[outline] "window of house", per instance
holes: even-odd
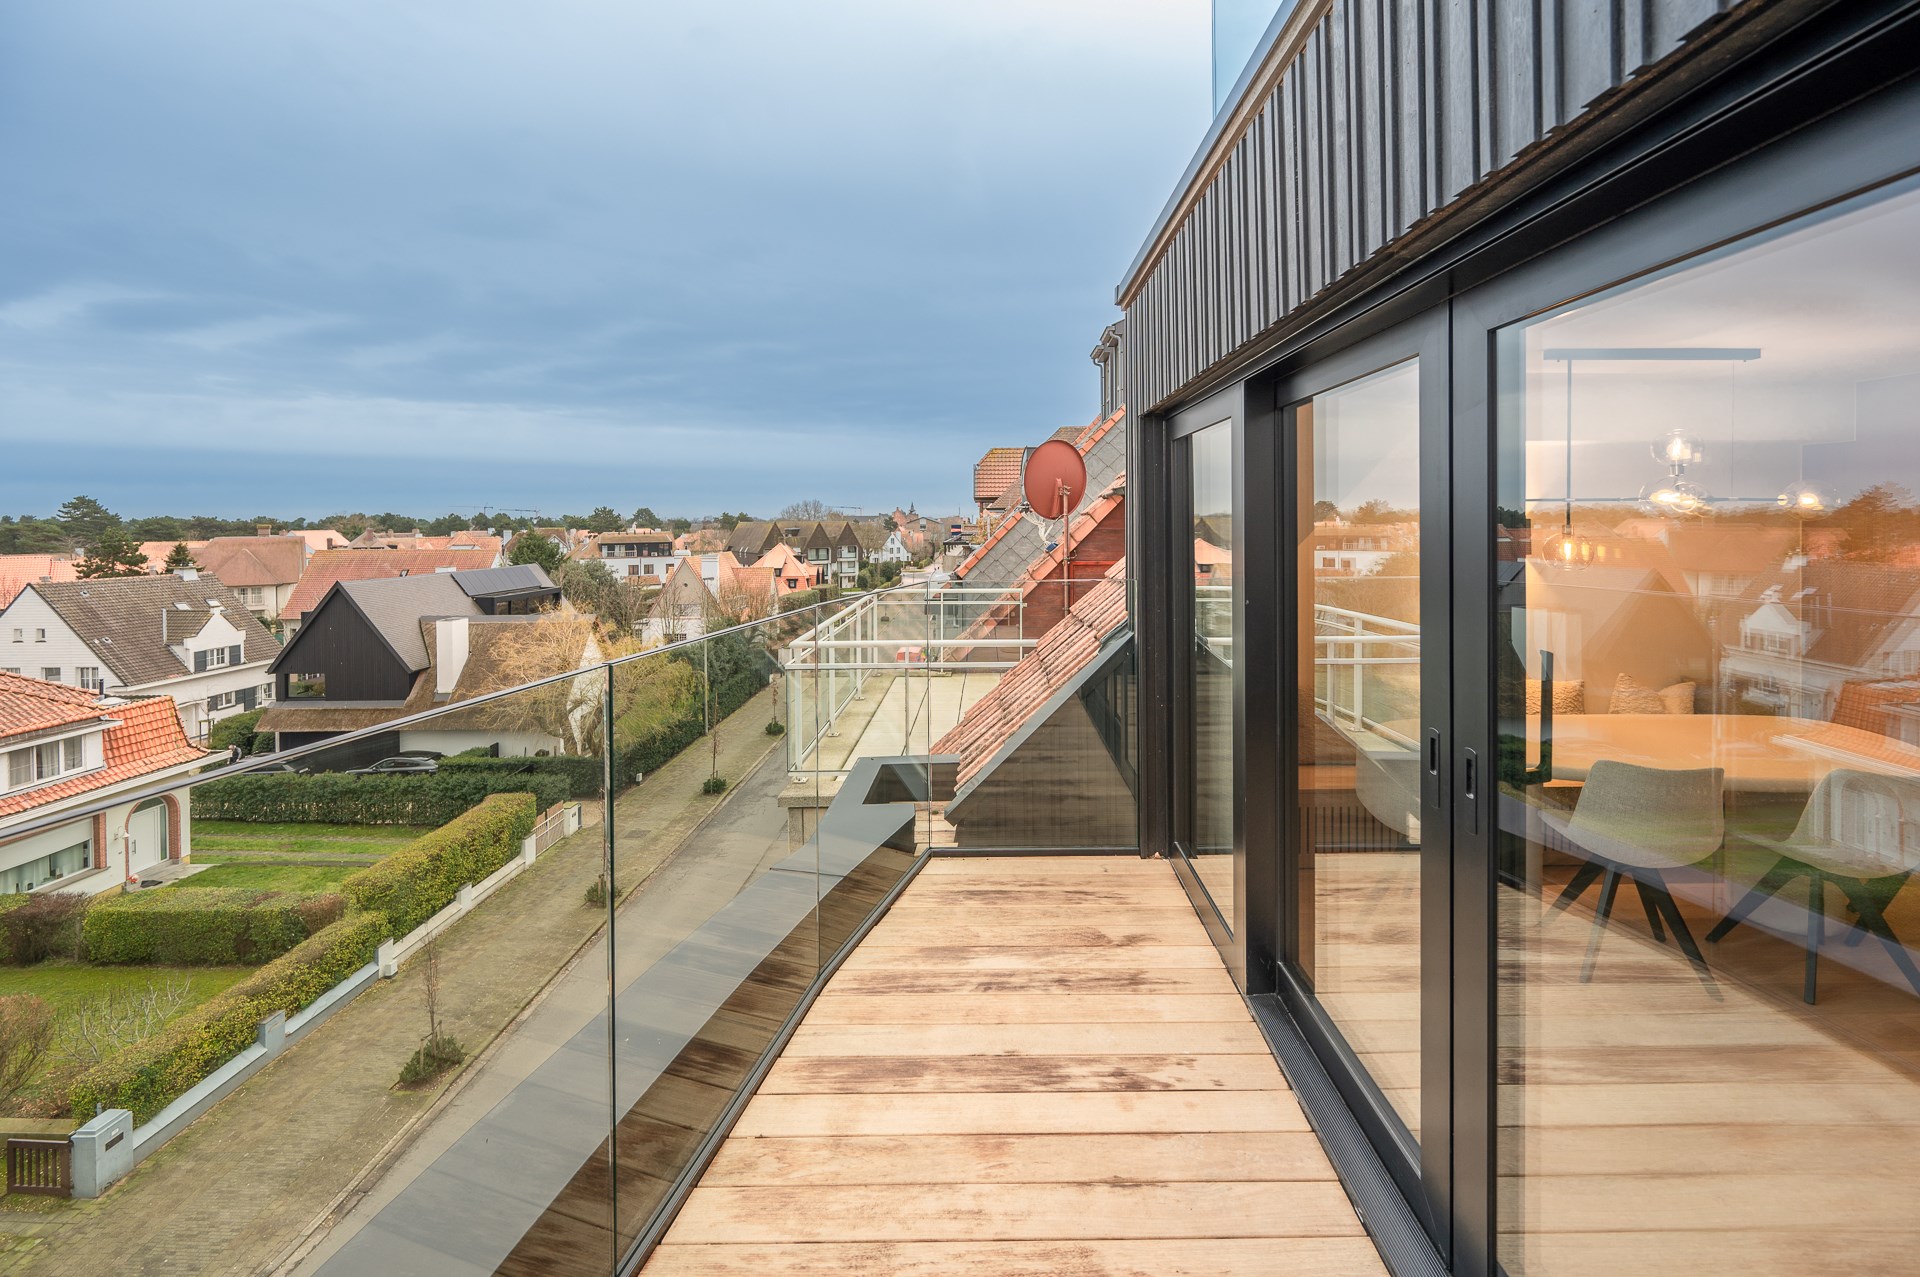
[[[293,699],[324,698],[326,694],[326,675],[322,673],[299,673],[288,675],[288,698]]]
[[[20,865],[0,871],[0,892],[9,894],[25,892],[80,871],[88,865],[91,842],[83,841],[76,844]]]
[[[62,677],[62,667],[42,667],[41,676],[43,680],[51,682],[60,682]]]
[[[62,742],[62,760],[63,770],[68,771],[79,770],[83,764],[83,742],[81,738],[73,737]]]
[[[76,737],[63,741],[51,742],[12,751],[7,755],[7,785],[11,790],[51,781],[63,775],[84,769],[84,748],[81,738]]]
[[[95,691],[103,690],[104,682],[100,674],[100,667],[82,666],[76,669],[76,681],[80,687]]]
[[[24,628],[14,628],[12,632],[12,641],[18,643],[24,641]]]
[[[36,628],[35,633],[35,642],[46,642],[47,632],[45,628]]]
[[[216,711],[232,707],[237,702],[237,693],[230,691],[213,694],[207,698],[206,705],[209,712]]]

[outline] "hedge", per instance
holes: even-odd
[[[531,775],[558,777],[566,781],[568,798],[582,799],[600,796],[602,786],[602,763],[599,757],[564,755],[509,757],[480,756],[465,754],[441,759],[439,765],[442,772],[475,772],[496,775],[516,776]]]
[[[214,723],[208,731],[207,744],[210,750],[224,751],[236,744],[243,746],[246,752],[253,752],[252,747],[257,737],[256,726],[265,710],[253,710],[230,716]]]
[[[101,899],[87,911],[82,929],[88,961],[111,965],[142,964],[198,966],[252,964],[278,957],[337,920],[345,909],[345,897],[332,893],[314,894],[261,891],[238,887],[198,890],[154,890]]]
[[[204,782],[193,791],[194,813],[200,819],[264,822],[309,822],[357,825],[399,824],[429,826],[445,825],[494,793],[532,793],[540,810],[568,800],[570,784],[562,775],[503,773],[480,769],[445,768],[436,774],[416,776],[353,776],[342,774],[305,775],[282,773],[236,776]]]
[[[85,1118],[104,1108],[128,1108],[136,1124],[143,1124],[217,1068],[254,1043],[259,1023],[276,1012],[295,1013],[374,959],[376,948],[392,929],[386,919],[376,914],[358,914],[331,924],[277,960],[162,1028],[158,1033],[124,1047],[79,1076],[67,1090],[72,1114]]]
[[[359,910],[385,914],[395,935],[406,935],[453,901],[460,887],[479,881],[511,860],[534,826],[539,809],[533,794],[493,794],[469,811],[342,881],[341,889]]]

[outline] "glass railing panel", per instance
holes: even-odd
[[[594,718],[605,676],[595,668],[501,695],[569,638],[544,622],[473,626],[459,668],[419,675],[406,702],[279,705],[280,742],[351,727],[360,734],[274,751],[262,732],[261,752],[138,792],[0,825],[0,856],[48,842],[82,849],[71,871],[5,898],[10,960],[0,969],[0,992],[49,1014],[53,1035],[27,1084],[6,1099],[10,1121],[55,1144],[76,1197],[34,1223],[42,1243],[16,1258],[20,1272],[151,1271],[383,1273],[496,1271],[552,1203],[552,1188],[604,1142],[609,1123],[605,970],[576,960],[603,930],[580,896],[599,864],[599,744]],[[116,731],[164,735],[177,711],[166,699],[104,703]],[[611,1197],[582,1200],[557,1249],[608,1247]]]

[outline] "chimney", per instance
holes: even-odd
[[[448,698],[455,687],[469,655],[469,618],[465,617],[435,619],[435,696],[437,700]]]
[[[273,526],[269,523],[256,524],[256,535],[260,537],[267,537],[273,535]]]

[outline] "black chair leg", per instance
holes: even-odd
[[[1581,984],[1590,982],[1604,932],[1607,926],[1617,892],[1620,874],[1617,868],[1605,867],[1600,897],[1589,944],[1580,976]]]
[[[1634,883],[1649,925],[1651,934],[1656,943],[1664,943],[1665,938],[1660,907],[1654,896],[1654,888],[1636,877]]]
[[[1567,910],[1587,888],[1602,875],[1602,866],[1588,860],[1582,864],[1540,920],[1544,923],[1553,912]]]
[[[1909,951],[1893,931],[1877,901],[1860,900],[1857,904],[1862,928],[1880,940],[1892,959],[1916,994],[1920,996],[1920,967],[1916,965]]]
[[[1657,885],[1642,884],[1642,889],[1649,894],[1665,917],[1677,945],[1687,958],[1710,995],[1716,1000],[1720,1000],[1722,996],[1701,951],[1675,901],[1662,879]]]
[[[1824,876],[1817,872],[1810,876],[1809,896],[1803,1001],[1810,1005],[1817,1005],[1817,966],[1819,949],[1824,940],[1825,922],[1824,899]]]
[[[1783,859],[1767,872],[1732,909],[1727,915],[1708,932],[1705,938],[1710,943],[1717,942],[1747,918],[1757,908],[1805,870],[1792,867],[1789,861]]]

